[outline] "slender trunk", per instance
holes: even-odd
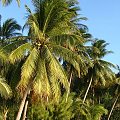
[[[29,89],[28,87],[24,94],[23,98],[20,105],[19,110],[17,115],[16,120],[20,120],[22,113],[25,103],[27,97],[28,91],[29,93]]]
[[[92,76],[89,83],[89,84],[84,97],[83,100],[83,104],[85,102],[88,92],[92,83],[92,79],[93,81]]]
[[[25,120],[26,118],[27,109],[28,105],[28,101],[26,101],[26,102],[23,115],[23,119],[21,120]]]
[[[119,95],[118,95],[115,100],[110,111],[109,116],[108,114],[108,119],[106,120],[109,120],[113,111],[114,108],[116,104],[119,97]]]
[[[4,115],[3,120],[6,120],[7,118],[8,109],[5,109],[4,111]]]
[[[71,87],[72,77],[73,73],[72,75],[72,69],[71,72],[69,82],[69,89]]]
[[[69,85],[69,90],[67,91],[66,102],[68,97],[68,96],[70,92],[70,90],[72,79],[73,74],[72,73],[72,65],[70,71],[70,72]]]
[[[100,96],[98,96],[98,102],[100,105]]]
[[[94,87],[92,88],[93,92],[93,106],[94,104],[94,98],[95,94]]]
[[[49,99],[47,95],[46,100],[48,104]]]

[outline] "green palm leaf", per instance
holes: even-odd
[[[48,76],[48,78],[50,82],[52,91],[54,95],[54,96],[58,98],[60,94],[60,84],[63,85],[63,86],[68,92],[69,88],[69,87],[66,74],[63,72],[63,69],[58,62],[54,56],[55,55],[52,55],[48,48],[46,47],[48,46],[45,46],[44,51],[44,55],[46,63],[46,69]]]
[[[0,59],[2,62],[6,62],[7,60],[7,55],[4,50],[0,49]]]
[[[6,83],[4,78],[0,77],[0,92],[1,96],[5,97],[6,99],[10,97],[11,97],[12,93],[12,91],[8,84]]]
[[[107,114],[108,112],[107,108],[106,110],[102,105],[94,105],[96,106],[91,106],[90,109],[91,114],[92,118],[92,120],[99,120],[103,114]]]
[[[12,18],[8,19],[3,23],[3,24],[1,28],[2,34],[0,35],[4,38],[2,39],[7,39],[12,37],[13,36],[17,36],[22,34],[15,31],[18,30],[20,31],[21,30],[21,26],[16,22],[18,21],[16,21]]]
[[[34,77],[35,72],[37,65],[36,67],[37,64],[39,52],[38,51],[36,48],[32,48],[34,49],[30,52],[30,54],[26,60],[22,67],[21,76],[21,81],[19,83],[18,88],[20,88],[23,92],[26,87],[27,89],[27,87],[30,82],[30,81],[34,81],[32,80],[33,78],[31,77]]]
[[[36,95],[46,96],[50,96],[51,89],[50,88],[50,84],[48,78],[46,69],[45,62],[44,58],[40,55],[39,57],[37,71],[36,69],[37,72],[36,77],[34,79],[33,87],[33,91],[34,91]]]
[[[1,0],[0,1],[2,1],[2,4],[5,6],[9,5],[10,3],[11,5],[12,0]],[[19,7],[20,5],[20,0],[16,0],[18,4]]]
[[[14,50],[20,46],[21,45],[26,43],[27,41],[27,40],[21,37],[20,39],[17,37],[13,37],[15,38],[8,39],[6,40],[10,43],[1,48],[4,52],[5,51],[6,54],[10,54],[10,52]]]
[[[41,40],[43,37],[42,31],[40,30],[39,25],[39,24],[36,18],[36,14],[33,14],[30,9],[29,9],[27,5],[25,5],[27,11],[30,15],[27,22],[26,21],[25,27],[29,26],[32,33],[33,38],[35,36],[39,37],[37,38]]]
[[[85,64],[85,62],[79,54],[77,54],[66,48],[58,45],[52,45],[51,47],[51,45],[49,46],[53,49],[51,49],[53,53],[54,53],[58,56],[59,56],[65,60],[69,63],[71,63],[73,66],[77,71],[79,76],[80,76],[80,65],[78,64],[83,63],[84,66]]]
[[[30,51],[32,48],[30,43],[26,43],[20,46],[16,49],[13,51],[12,52],[9,57],[9,58],[12,64],[13,63],[17,61],[17,60],[21,60],[26,54],[26,52]]]

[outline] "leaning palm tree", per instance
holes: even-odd
[[[108,82],[112,80],[113,80],[114,76],[114,75],[110,67],[114,67],[114,65],[113,64],[102,59],[104,56],[110,53],[111,53],[111,51],[107,51],[106,48],[106,46],[109,44],[105,43],[105,41],[103,40],[95,40],[92,45],[92,46],[88,51],[89,54],[93,65],[90,69],[89,67],[88,74],[88,75],[90,79],[89,84],[86,91],[84,96],[83,103],[85,102],[88,92],[91,86],[92,85],[97,86],[101,85],[105,85],[107,80],[107,82]]]
[[[24,59],[22,58],[26,59],[22,67],[21,72],[21,79],[17,87],[21,93],[24,93],[22,102],[21,103],[19,111],[16,120],[19,120],[25,103],[25,101],[29,91],[32,91],[34,97],[45,101],[52,100],[52,99],[56,101],[58,100],[61,94],[61,87],[65,89],[67,91],[69,91],[69,87],[66,74],[65,73],[60,63],[58,62],[57,57],[61,57],[62,58],[73,65],[73,66],[78,72],[78,74],[80,70],[79,68],[79,64],[82,60],[82,58],[76,53],[75,53],[69,49],[56,43],[58,37],[62,39],[64,35],[65,36],[70,38],[74,38],[80,41],[81,41],[81,37],[79,31],[75,25],[71,20],[75,15],[76,17],[76,12],[74,8],[74,1],[72,2],[64,0],[33,0],[33,4],[35,7],[35,13],[32,13],[30,9],[26,6],[26,8],[29,14],[28,17],[27,21],[25,26],[29,28],[29,32],[28,35],[29,40],[25,43],[20,46],[11,53],[9,57],[11,62],[14,63],[19,60]]]
[[[1,1],[3,6],[7,6],[7,5],[11,4],[12,0],[0,0],[0,3]],[[20,0],[16,0],[18,4],[19,7],[20,5]]]

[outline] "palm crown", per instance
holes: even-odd
[[[14,62],[20,59],[24,58],[24,56],[26,56],[25,52],[27,51],[27,57],[25,62],[22,67],[21,76],[21,81],[20,81],[18,86],[22,91],[26,89],[28,85],[30,85],[35,94],[46,97],[53,96],[51,97],[59,98],[60,92],[61,94],[60,88],[61,84],[68,92],[69,88],[67,78],[67,77],[62,67],[58,61],[56,57],[56,56],[60,56],[67,61],[71,63],[76,70],[79,71],[79,62],[81,61],[81,57],[79,55],[64,47],[59,44],[56,44],[55,38],[59,36],[59,38],[63,38],[63,35],[75,37],[74,32],[77,32],[77,30],[74,23],[71,22],[72,18],[74,18],[74,17],[76,13],[76,9],[72,9],[75,7],[69,7],[74,5],[73,2],[62,0],[33,0],[33,4],[35,7],[35,13],[32,13],[30,9],[26,6],[26,8],[29,14],[28,19],[25,26],[29,28],[29,42],[26,43],[20,46],[12,52],[9,58],[10,58],[11,62]],[[78,38],[80,38],[78,34]]]
[[[7,19],[3,24],[1,28],[1,32],[0,37],[1,35],[2,39],[6,39],[10,38],[14,36],[21,35],[21,34],[15,31],[20,30],[21,30],[21,26],[12,18],[11,19]]]
[[[111,67],[115,67],[114,66],[113,64],[102,59],[103,57],[109,53],[111,53],[111,51],[107,51],[106,48],[106,47],[108,44],[104,42],[106,41],[102,40],[96,40],[94,41],[93,41],[92,45],[88,50],[89,55],[91,59],[93,66],[92,64],[92,68],[91,66],[88,71],[88,75],[90,79],[89,84],[84,97],[83,102],[84,103],[89,90],[91,86],[96,87],[94,86],[104,85],[104,86],[106,85],[106,81],[109,82],[115,79],[113,78],[115,77],[111,69]]]

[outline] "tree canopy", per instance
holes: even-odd
[[[14,18],[10,18],[3,22],[0,26],[0,95],[0,120],[18,120],[22,119],[25,120],[26,118],[32,120],[112,120],[119,119],[120,117],[118,114],[120,111],[120,89],[119,85],[120,75],[120,70],[116,75],[112,69],[117,67],[108,61],[104,59],[105,56],[111,54],[112,52],[106,48],[109,44],[104,40],[96,39],[89,33],[89,29],[86,25],[82,24],[81,20],[87,20],[86,17],[81,16],[80,11],[79,5],[77,0],[32,0],[30,1],[34,8],[34,11],[31,10],[28,5],[24,5],[27,13],[26,21],[23,28],[17,22]],[[13,0],[1,0],[0,2],[7,7]],[[27,31],[27,35],[22,34],[21,31]],[[20,0],[16,0],[19,7],[20,5]],[[0,24],[1,22],[1,15],[0,17]],[[118,68],[119,71],[119,65]]]

